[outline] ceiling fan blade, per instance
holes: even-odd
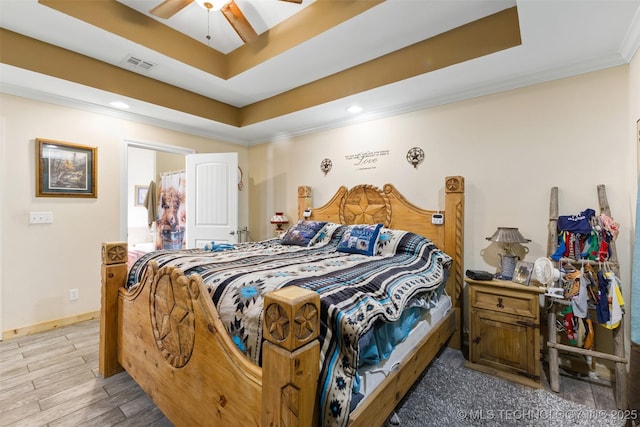
[[[149,11],[149,13],[155,16],[162,18],[167,19],[171,17],[178,12],[193,2],[195,0],[164,0],[164,1]]]
[[[240,37],[245,43],[249,43],[258,38],[258,35],[237,5],[234,0],[232,0],[224,6],[221,10],[222,13]]]

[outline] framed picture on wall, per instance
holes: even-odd
[[[36,138],[36,197],[74,197],[97,198],[97,148],[47,139]]]
[[[140,185],[135,185],[135,190],[134,194],[135,199],[134,204],[136,206],[143,206],[149,187]]]

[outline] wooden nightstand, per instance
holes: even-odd
[[[467,278],[465,280],[469,287],[468,311],[469,315],[469,361],[465,365],[470,368],[533,387],[540,388],[540,318],[539,295],[545,291],[534,285],[526,286],[503,280],[480,281]]]

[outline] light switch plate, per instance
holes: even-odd
[[[29,215],[29,223],[32,224],[49,224],[53,223],[53,212],[30,212]]]

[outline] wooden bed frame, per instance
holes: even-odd
[[[127,277],[127,243],[116,242],[102,244],[102,272],[99,371],[105,378],[125,369],[175,425],[299,426],[303,427],[317,425],[318,406],[316,394],[319,371],[319,344],[317,338],[319,327],[319,298],[316,293],[292,286],[265,295],[264,343],[262,368],[252,363],[238,351],[225,329],[201,278],[195,274],[187,277],[176,267],[158,267],[153,262],[138,286],[130,292],[124,288]],[[383,223],[390,228],[412,231],[428,237],[454,259],[446,289],[452,300],[454,309],[416,346],[400,368],[390,373],[379,387],[362,401],[350,416],[349,425],[366,426],[381,425],[420,375],[445,344],[458,348],[460,344],[463,274],[464,178],[455,176],[445,178],[445,211],[424,210],[411,204],[389,183],[381,189],[368,185],[340,188],[330,201],[320,208],[311,207],[311,191],[309,187],[299,187],[298,213],[301,218],[305,209],[311,208],[310,219],[346,223]],[[432,225],[433,213],[443,213],[444,225]]]

